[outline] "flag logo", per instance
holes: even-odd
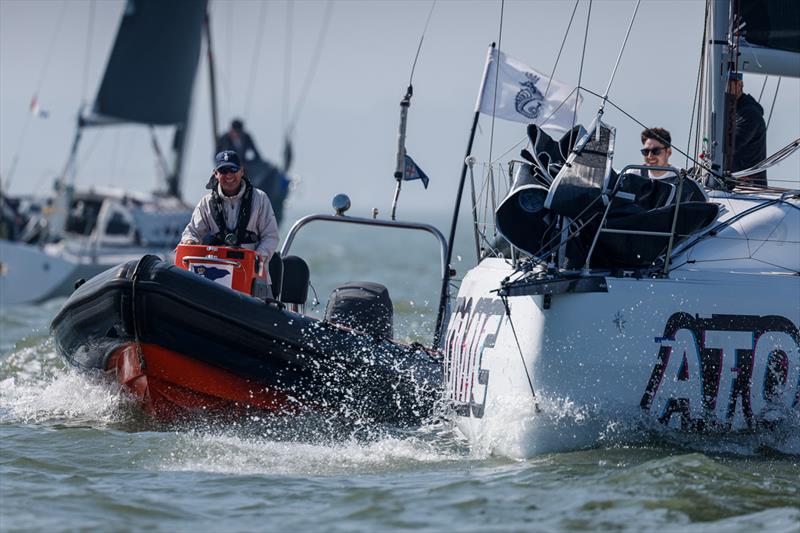
[[[544,94],[537,88],[536,84],[541,77],[526,71],[525,74],[527,81],[520,82],[521,89],[517,94],[515,98],[515,107],[518,113],[534,121],[539,117],[544,101]]]
[[[476,107],[476,111],[510,121],[536,124],[544,129],[552,136],[558,137],[572,128],[582,98],[578,93],[577,88],[549,77],[526,64],[494,48],[490,48]]]

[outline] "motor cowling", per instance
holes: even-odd
[[[325,320],[361,331],[377,337],[392,339],[393,335],[393,305],[387,288],[380,284],[372,282],[349,282],[334,289],[329,299],[325,314]]]

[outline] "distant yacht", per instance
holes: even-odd
[[[170,255],[191,213],[191,208],[180,199],[180,186],[192,96],[207,16],[205,0],[165,2],[154,0],[133,0],[127,2],[102,81],[90,113],[81,113],[65,170],[56,182],[54,194],[48,198],[11,201],[4,199],[4,231],[0,240],[0,305],[35,303],[71,293],[76,280],[90,277],[119,263],[147,254]],[[162,191],[149,194],[120,190],[95,188],[78,192],[73,186],[81,137],[86,128],[128,125],[140,125],[150,129],[155,155],[165,176]],[[156,126],[174,127],[171,161],[166,161],[152,129]]]

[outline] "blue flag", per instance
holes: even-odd
[[[427,189],[429,181],[429,178],[413,160],[409,155],[405,155],[405,164],[403,180],[408,181],[420,179],[423,183],[424,187]]]

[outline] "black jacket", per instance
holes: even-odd
[[[238,141],[234,141],[232,136],[227,132],[219,138],[216,150],[218,152],[225,150],[231,150],[236,151],[239,156],[245,161],[261,160],[261,156],[256,147],[251,136],[245,132],[242,133]]]
[[[742,94],[737,101],[736,106],[735,137],[734,141],[733,168],[734,172],[749,168],[762,161],[766,158],[766,126],[763,116],[763,108],[750,94]],[[765,171],[748,178],[753,184],[767,185],[766,171]]]

